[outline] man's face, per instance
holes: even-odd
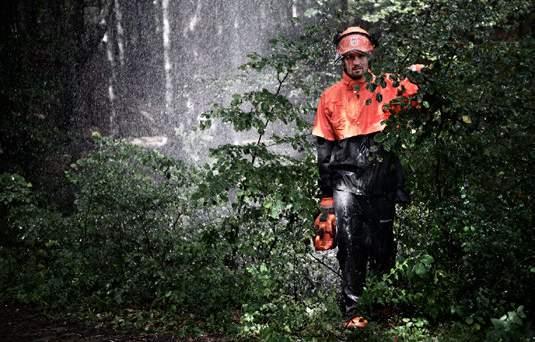
[[[354,52],[350,52],[345,55],[343,59],[344,63],[344,67],[346,72],[351,78],[356,79],[361,79],[365,74],[368,70],[369,66],[369,55],[361,52],[356,51]]]

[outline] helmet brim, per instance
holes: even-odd
[[[335,56],[334,62],[337,62],[343,59],[346,55],[357,52],[358,53],[365,55],[369,57],[372,55],[372,51],[365,51],[358,49],[354,49],[347,51],[343,54],[341,54],[337,52]]]

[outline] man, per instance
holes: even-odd
[[[362,293],[368,265],[374,271],[385,272],[393,266],[396,252],[392,229],[396,201],[407,202],[409,198],[403,189],[403,177],[399,161],[395,155],[386,151],[374,140],[374,136],[385,128],[383,121],[389,117],[392,106],[385,106],[395,99],[406,98],[415,94],[419,88],[407,80],[396,82],[387,77],[382,80],[375,79],[369,69],[375,46],[368,32],[359,27],[349,27],[335,38],[337,56],[342,60],[343,72],[341,80],[324,91],[320,98],[311,134],[316,135],[321,195],[320,207],[323,213],[316,219],[316,228],[321,230],[323,240],[323,231],[335,230],[331,225],[336,225],[337,256],[342,273],[342,289],[346,328],[365,328],[368,321],[357,313],[358,298]],[[366,80],[367,74],[380,85],[375,88],[369,86]],[[331,248],[331,244],[316,243],[318,249]]]

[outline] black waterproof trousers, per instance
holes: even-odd
[[[322,197],[334,197],[337,231],[338,259],[342,273],[342,289],[344,310],[349,319],[355,315],[357,302],[362,293],[368,267],[372,270],[380,273],[388,271],[394,264],[396,251],[393,235],[393,223],[395,203],[407,203],[410,197],[404,190],[404,177],[400,162],[396,155],[385,150],[379,143],[375,142],[375,133],[371,134],[356,136],[336,141],[328,141],[322,138],[317,138],[318,159],[320,178],[319,183]]]
[[[371,196],[357,195],[350,192],[335,190],[333,194],[334,198],[337,232],[336,236],[338,248],[337,256],[342,274],[342,290],[344,310],[348,319],[357,314],[356,310],[357,302],[363,291],[368,265],[372,271],[383,273],[389,270],[394,265],[396,252],[396,248],[393,236],[394,201],[384,196]]]

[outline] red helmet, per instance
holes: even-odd
[[[371,54],[374,50],[374,46],[371,40],[369,33],[365,30],[357,26],[349,27],[336,37],[336,47],[337,59],[341,58],[346,54],[352,51],[357,51],[362,52],[367,54]]]

